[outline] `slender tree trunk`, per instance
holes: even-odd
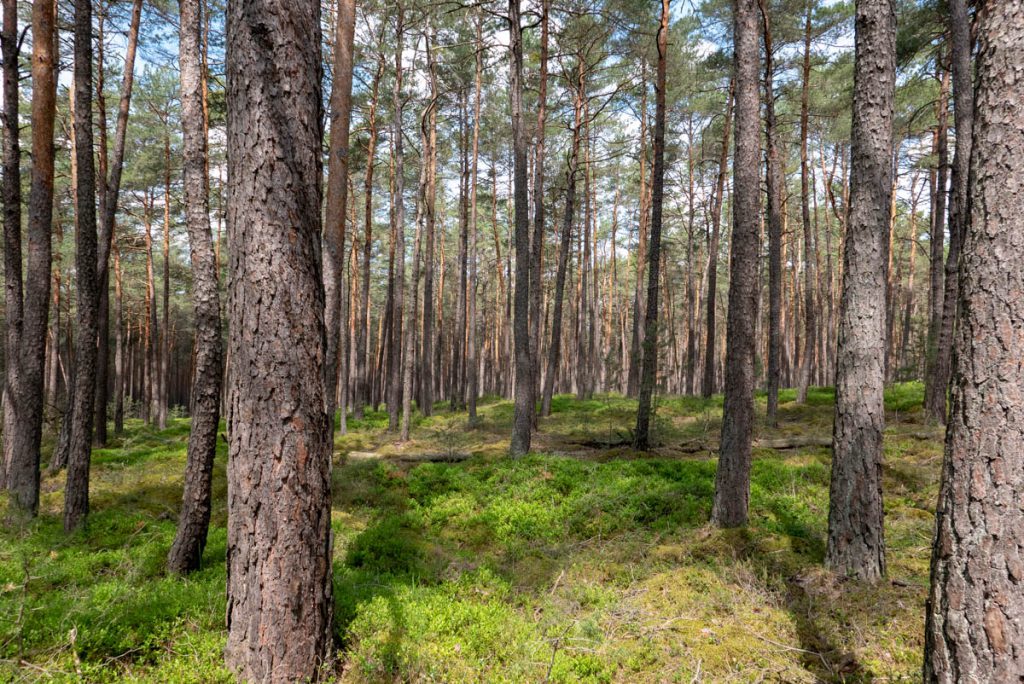
[[[759,51],[758,11],[756,0],[738,0],[734,6],[736,130],[734,161],[733,230],[731,243],[729,299],[727,329],[724,400],[720,453],[712,518],[714,524],[724,527],[744,526],[747,521],[749,497],[751,450],[754,415],[754,364],[756,336],[760,218],[759,183]]]
[[[334,420],[337,404],[339,370],[346,352],[343,311],[344,288],[343,281],[346,235],[345,216],[346,212],[349,170],[349,134],[352,92],[355,15],[355,0],[339,0],[337,8],[336,38],[334,48],[332,89],[330,99],[330,144],[325,209],[325,229],[323,237],[324,256],[325,322],[327,334],[327,354],[325,368],[325,407],[329,417]],[[342,433],[345,433],[346,417],[343,412],[339,418]]]
[[[120,248],[115,238],[113,249],[113,254],[115,289],[115,310],[114,314],[115,336],[115,342],[114,363],[115,367],[114,388],[114,425],[115,435],[120,436],[124,430],[124,317],[123,276],[120,255]]]
[[[972,46],[970,20],[964,0],[950,0],[950,19],[952,88],[954,99],[954,121],[956,136],[951,178],[951,198],[949,204],[949,220],[950,242],[945,264],[943,307],[937,342],[933,392],[927,408],[932,418],[943,424],[946,420],[946,398],[951,372],[952,352],[958,297],[958,273],[961,246],[967,229],[969,206],[969,187],[968,168],[971,152],[971,143],[974,114],[974,92],[971,59]]]
[[[93,405],[94,417],[94,442],[99,446],[107,443],[108,370],[109,366],[109,257],[111,252],[125,150],[128,118],[134,78],[134,67],[142,10],[142,0],[134,0],[128,33],[117,120],[115,125],[114,148],[109,164],[106,163],[105,107],[100,107],[101,169],[100,180],[96,187],[100,190],[99,205],[100,211],[97,244],[97,340],[98,346],[95,381],[93,390],[96,395]]]
[[[478,13],[476,20],[476,42],[474,116],[471,163],[470,194],[470,203],[469,270],[467,300],[467,366],[468,370],[467,387],[467,399],[469,422],[474,423],[477,417],[477,399],[479,392],[479,366],[477,352],[477,240],[478,233],[477,190],[478,173],[483,59],[483,17]],[[538,268],[535,261],[531,275]],[[531,412],[531,419],[535,420],[536,412]],[[535,390],[535,380],[531,378],[532,386]]]
[[[577,81],[574,87],[574,117],[572,129],[572,140],[566,174],[566,204],[563,216],[563,228],[560,240],[557,265],[552,319],[550,329],[550,341],[548,347],[548,366],[544,377],[541,416],[550,416],[552,399],[561,361],[562,325],[564,302],[564,294],[568,263],[571,247],[576,198],[576,179],[578,171],[580,139],[582,128],[583,96],[586,72],[582,55],[578,55]]]
[[[385,64],[384,54],[379,52],[376,71],[373,78],[367,122],[368,135],[366,164],[364,184],[364,235],[362,255],[362,278],[360,290],[360,303],[357,315],[355,348],[356,364],[356,374],[354,386],[353,417],[360,420],[364,417],[364,405],[370,398],[371,383],[368,362],[368,339],[370,335],[370,274],[372,251],[373,205],[373,181],[376,146],[378,133],[376,112],[378,106],[379,88]]]
[[[163,331],[159,356],[159,377],[158,412],[157,421],[159,429],[166,429],[170,394],[169,389],[170,375],[169,370],[171,333],[170,324],[170,272],[169,268],[170,246],[170,135],[169,130],[165,128],[165,138],[164,142],[165,162],[163,245],[163,282],[162,295]]]
[[[766,112],[765,121],[767,153],[766,175],[769,251],[769,321],[767,375],[767,400],[766,421],[769,426],[777,426],[778,395],[780,380],[782,287],[782,253],[783,215],[782,203],[784,188],[783,173],[778,145],[778,134],[775,107],[774,78],[774,56],[770,14],[765,0],[759,0],[764,30],[765,62],[764,73]]]
[[[521,22],[520,0],[509,0],[508,17],[510,28],[510,86],[514,195],[514,228],[516,259],[514,320],[515,404],[510,450],[512,457],[525,456],[530,450],[532,425],[535,408],[531,352],[529,335],[530,273],[530,247],[527,176],[527,142],[523,119],[523,40]]]
[[[535,397],[541,390],[541,372],[542,306],[542,281],[544,241],[546,216],[544,198],[545,162],[545,130],[546,126],[549,48],[549,28],[551,0],[541,0],[538,94],[534,173],[534,203],[533,232],[531,240],[531,315],[530,320],[531,358],[533,362],[533,391]],[[537,428],[537,411],[532,413],[533,427]]]
[[[230,252],[229,305],[230,354],[228,415],[227,664],[242,680],[272,682],[320,680],[332,657],[332,540],[330,520],[331,421],[324,408],[326,353],[321,249],[322,135],[320,3],[310,0],[269,0],[255,16],[249,3],[230,0],[227,12],[227,61],[228,241]],[[288,90],[280,88],[281,73],[288,74]]]
[[[76,204],[77,345],[75,363],[75,379],[65,492],[64,527],[68,533],[83,524],[89,511],[89,472],[96,387],[98,293],[97,260],[98,254],[95,200],[95,172],[93,155],[92,106],[92,0],[74,0],[74,113],[76,172],[77,177]]]
[[[212,501],[212,479],[219,419],[223,372],[223,360],[218,276],[211,232],[207,178],[208,146],[204,114],[205,88],[201,60],[202,5],[200,0],[179,0],[180,30],[179,44],[181,103],[182,107],[184,199],[186,224],[189,235],[193,281],[192,289],[195,331],[190,404],[191,424],[182,504],[176,536],[168,557],[168,570],[173,573],[187,573],[199,568],[207,537]]]
[[[643,289],[644,272],[647,262],[648,218],[646,161],[647,157],[647,83],[646,62],[641,60],[640,144],[640,169],[638,244],[636,257],[637,271],[634,287],[632,331],[631,338],[629,372],[627,380],[627,396],[638,396],[642,359],[642,336],[644,331],[641,322],[645,320],[643,309],[645,303]]]
[[[858,0],[856,10],[856,49],[852,132],[850,209],[844,249],[843,292],[841,304],[836,381],[836,397],[826,565],[837,572],[868,581],[878,581],[886,572],[881,481],[884,420],[884,373],[885,275],[890,198],[892,190],[893,106],[895,83],[895,8],[893,0]]]
[[[386,402],[389,416],[389,432],[398,431],[401,407],[402,373],[401,358],[403,334],[402,324],[404,313],[403,307],[405,250],[404,231],[404,172],[402,120],[403,108],[403,92],[404,10],[400,2],[396,9],[396,22],[395,77],[392,95],[394,118],[392,123],[394,180],[392,200],[392,241],[394,256],[392,287],[390,344],[388,357]]]
[[[711,233],[708,248],[706,339],[701,395],[706,399],[714,393],[716,368],[715,360],[717,289],[717,274],[719,255],[719,237],[722,211],[724,204],[725,181],[728,169],[729,139],[732,123],[732,113],[735,96],[735,79],[730,81],[723,124],[723,134],[711,221]]]
[[[665,123],[666,113],[666,69],[668,42],[669,12],[669,0],[662,0],[660,25],[657,35],[658,60],[656,82],[656,109],[654,127],[651,207],[652,211],[649,248],[649,276],[645,316],[645,330],[643,342],[643,362],[639,388],[639,398],[634,447],[639,450],[646,450],[649,445],[649,430],[652,398],[657,375],[658,349],[658,293],[660,282],[661,252],[660,248],[663,212]]]
[[[943,353],[940,348],[940,339],[944,306],[944,249],[948,168],[948,134],[947,130],[950,75],[948,70],[942,69],[940,76],[940,95],[937,104],[937,158],[936,183],[934,194],[931,235],[930,296],[928,339],[925,379],[925,410],[930,417],[943,423],[945,418],[949,375],[947,363],[945,371],[941,368]],[[948,347],[951,340],[950,335],[945,341]]]
[[[812,23],[811,5],[808,4],[805,20],[800,119],[801,212],[804,246],[804,325],[803,352],[800,357],[801,363],[798,379],[797,402],[805,403],[815,364],[816,337],[817,329],[814,295],[816,280],[816,258],[811,218],[810,201],[812,192],[808,149],[809,121],[810,58]]]
[[[436,220],[437,131],[437,111],[439,95],[436,57],[434,48],[435,36],[432,29],[426,42],[430,89],[432,106],[429,108],[426,161],[428,167],[427,190],[424,209],[425,213],[425,234],[423,316],[423,338],[421,344],[420,379],[420,395],[419,404],[421,413],[425,416],[432,415],[434,396],[434,376],[435,372],[434,357],[434,271]]]
[[[1024,544],[1024,514],[1017,502],[1024,483],[1024,375],[1020,361],[1024,338],[1019,322],[1024,319],[1024,263],[1023,194],[1007,190],[1018,185],[1024,173],[1024,116],[1019,106],[1024,92],[1024,7],[1015,2],[982,2],[978,9],[978,68],[968,202],[969,215],[957,214],[965,231],[960,265],[959,302],[952,401],[937,513],[926,624],[924,682],[1007,682],[1024,680],[1024,597],[1019,590],[1021,574],[1020,550]],[[964,2],[951,2],[952,22],[962,21],[965,32],[954,38],[954,51],[969,34]]]

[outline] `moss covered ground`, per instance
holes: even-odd
[[[830,455],[828,447],[756,448],[752,474],[751,523],[746,529],[723,531],[708,527],[722,399],[663,398],[657,402],[653,450],[637,454],[628,447],[636,403],[619,397],[557,398],[528,458],[505,459],[512,408],[508,401],[485,400],[475,425],[439,405],[433,417],[416,420],[411,443],[399,446],[386,431],[386,413],[373,411],[336,438],[333,504],[338,682],[890,682],[918,680],[933,515],[942,451],[941,433],[923,422],[920,385],[904,384],[889,389],[884,480],[889,580],[871,587],[824,572]],[[174,533],[188,436],[188,420],[178,419],[162,432],[135,422],[110,447],[94,452],[88,529],[68,537],[61,530],[63,476],[44,477],[40,519],[25,524],[0,503],[0,681],[99,681],[203,682],[232,681],[220,662],[225,639],[225,445],[221,443],[216,466],[214,515],[202,570],[186,579],[166,576],[162,567]],[[783,392],[779,427],[757,430],[761,442],[830,436],[832,392],[817,388],[804,406]],[[472,454],[458,463],[411,463],[402,458],[422,454]],[[349,452],[373,452],[379,459],[349,459]]]

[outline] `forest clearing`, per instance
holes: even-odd
[[[875,586],[844,582],[823,570],[830,458],[827,447],[755,448],[750,523],[745,530],[718,530],[707,524],[714,487],[714,446],[721,421],[721,399],[664,398],[659,404],[651,452],[638,454],[622,442],[637,402],[612,395],[582,401],[559,395],[536,438],[537,453],[519,461],[504,459],[513,406],[507,401],[484,399],[474,428],[439,405],[435,416],[416,421],[409,444],[396,445],[386,432],[386,412],[371,412],[336,441],[332,502],[339,681],[802,682],[912,681],[918,678],[930,548],[942,448],[940,435],[923,420],[921,384],[904,384],[888,390],[884,487],[890,580]],[[177,418],[163,432],[131,421],[124,435],[96,454],[91,529],[66,538],[61,531],[61,478],[44,478],[40,519],[0,535],[0,612],[19,617],[0,632],[0,680],[203,682],[233,680],[222,666],[226,514],[223,447],[214,470],[214,512],[202,569],[183,582],[166,575],[163,566],[178,517],[188,422]],[[812,387],[807,405],[795,405],[793,392],[782,393],[778,429],[758,428],[758,440],[783,441],[828,434],[833,409],[832,392]],[[469,453],[468,461],[420,463],[400,459]],[[349,460],[349,451],[378,453],[379,460]],[[706,449],[682,453],[672,445],[700,443]]]

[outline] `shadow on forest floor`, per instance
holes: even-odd
[[[612,396],[583,401],[557,396],[552,416],[541,420],[535,454],[516,460],[505,459],[512,404],[490,398],[480,404],[480,419],[473,427],[439,403],[433,417],[416,419],[410,444],[398,445],[386,431],[386,414],[370,412],[338,438],[333,496],[336,613],[341,681],[540,681],[585,682],[736,681],[893,681],[917,676],[932,518],[942,444],[919,420],[920,387],[910,384],[889,390],[885,480],[887,540],[891,581],[874,586],[839,580],[823,570],[830,457],[827,447],[754,450],[750,525],[744,530],[717,530],[706,525],[714,487],[714,451],[721,420],[721,399],[661,398],[654,423],[656,447],[644,455],[629,448],[636,402]],[[133,423],[120,443],[98,455],[93,470],[93,513],[88,530],[66,539],[60,530],[61,478],[46,478],[42,517],[32,526],[0,532],[0,614],[17,617],[0,621],[0,678],[230,682],[221,664],[224,601],[225,495],[223,450],[217,460],[213,522],[203,570],[184,581],[163,575],[179,503],[188,422],[180,421],[160,433]],[[802,407],[784,392],[779,428],[757,430],[761,440],[829,435],[832,392],[816,389]],[[448,451],[472,454],[461,463],[403,463],[390,456]],[[378,460],[347,461],[349,451],[374,452]]]

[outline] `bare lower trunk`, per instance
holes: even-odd
[[[168,557],[169,572],[186,573],[199,568],[207,537],[212,501],[211,490],[222,386],[223,362],[218,278],[209,217],[209,201],[206,182],[207,142],[203,111],[204,83],[199,59],[202,21],[200,0],[180,0],[180,51],[183,146],[184,202],[190,244],[193,279],[192,293],[195,323],[195,337],[190,406],[191,424],[182,504],[176,536]]]
[[[754,364],[756,336],[760,215],[759,182],[759,53],[757,0],[737,0],[734,10],[736,127],[734,167],[734,201],[732,238],[722,434],[712,518],[713,523],[723,527],[745,526],[748,514],[751,450],[754,415]]]
[[[772,426],[777,425],[778,395],[780,382],[782,285],[782,253],[783,213],[782,206],[784,182],[778,145],[778,136],[775,110],[774,77],[774,59],[770,15],[765,0],[759,0],[764,29],[765,57],[766,138],[767,150],[766,178],[769,246],[769,323],[768,340],[766,423]]]
[[[892,131],[895,78],[895,10],[893,0],[857,0],[856,45],[852,141],[852,162],[849,219],[844,246],[843,293],[841,302],[836,379],[836,397],[826,565],[837,572],[870,582],[880,579],[886,572],[881,482],[884,417],[884,346],[886,263],[888,245],[890,194],[892,190]]]
[[[230,252],[228,410],[227,664],[242,680],[270,682],[321,680],[332,656],[332,593],[330,503],[330,420],[325,411],[325,337],[321,250],[322,107],[321,103],[320,4],[309,0],[271,0],[256,17],[247,3],[231,0],[227,12],[227,61],[228,240]],[[280,89],[280,73],[288,74],[289,90]]]
[[[979,7],[976,107],[970,168],[969,215],[961,218],[966,231],[960,265],[959,306],[950,418],[948,426],[932,556],[931,589],[926,609],[924,682],[1016,682],[1024,679],[1024,597],[1019,589],[1024,531],[1024,515],[1018,502],[1024,483],[1024,375],[1020,361],[1024,338],[1019,322],[1024,318],[1023,194],[1009,191],[1024,174],[1024,119],[1019,104],[1024,94],[1024,8],[1017,2],[986,2]],[[968,39],[969,31],[965,2],[952,0],[953,41]],[[962,22],[963,33],[958,36],[956,22]]]

